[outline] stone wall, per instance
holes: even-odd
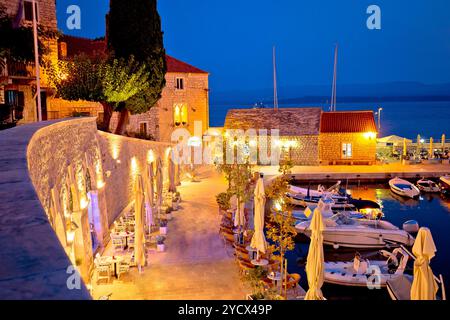
[[[79,290],[69,290],[67,286],[68,275],[67,270],[71,263],[50,224],[45,209],[48,203],[47,193],[50,186],[60,183],[58,176],[67,156],[76,158],[75,149],[82,146],[81,140],[90,137],[93,132],[91,124],[86,120],[69,123],[67,122],[57,123],[53,122],[37,123],[0,132],[0,200],[0,262],[0,299],[89,299],[90,295],[82,283]],[[82,149],[92,147],[90,143]],[[35,182],[41,189],[35,188]],[[64,139],[59,144],[58,138]],[[68,150],[73,146],[74,151]],[[75,137],[80,133],[80,138]],[[44,151],[50,152],[44,155]],[[27,156],[31,157],[29,162]]]
[[[60,121],[50,121],[21,126],[0,133],[0,212],[0,294],[0,299],[90,299],[89,294],[83,284],[80,290],[69,290],[66,283],[69,276],[66,272],[69,267],[75,264],[85,283],[90,281],[93,259],[93,254],[90,231],[89,202],[89,193],[93,192],[98,195],[101,235],[100,244],[106,239],[113,221],[133,200],[133,187],[136,174],[141,173],[149,159],[161,157],[164,165],[163,174],[167,181],[167,164],[169,144],[134,139],[96,131],[96,118],[78,118]],[[75,224],[73,243],[68,239],[73,224]],[[80,198],[75,202],[75,194]]]
[[[364,133],[321,133],[319,139],[319,150],[320,162],[324,165],[346,163],[351,164],[355,163],[368,164],[373,164],[376,160],[376,139],[367,137]],[[342,143],[351,143],[352,147],[353,155],[351,159],[343,159],[342,154]]]
[[[147,141],[110,134],[99,131],[98,137],[103,163],[103,170],[106,176],[105,180],[106,186],[105,190],[107,200],[109,225],[111,225],[121,212],[126,208],[133,198],[133,175],[136,173],[142,173],[145,166],[148,160],[150,150],[156,160],[158,156],[165,160],[165,152],[170,146],[169,144]],[[136,165],[134,169],[132,164],[133,160]]]
[[[319,161],[319,137],[316,135],[312,135],[308,136],[290,137],[284,138],[281,139],[286,139],[290,141],[295,141],[296,147],[292,148],[290,152],[291,159],[294,165],[318,165]]]

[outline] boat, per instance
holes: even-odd
[[[352,217],[346,212],[341,212],[329,218],[324,218],[325,228],[323,232],[324,244],[333,246],[336,250],[340,247],[357,248],[382,248],[391,246],[393,247],[401,245],[412,246],[414,243],[414,237],[407,232],[400,229],[387,221],[368,219],[361,219]],[[298,223],[295,227],[298,232],[304,234],[309,237],[311,236],[311,231],[309,227],[311,220]]]
[[[296,206],[307,207],[316,207],[322,199],[330,199],[334,202],[332,206],[332,210],[344,210],[355,209],[354,205],[349,203],[351,197],[339,191],[339,189],[341,182],[339,182],[327,190],[323,187],[319,185],[318,191],[294,186],[291,185],[287,196],[291,204]]]
[[[417,186],[420,191],[427,193],[437,193],[441,192],[441,190],[439,186],[434,182],[430,180],[426,179],[422,179],[417,182]]]
[[[362,259],[357,255],[353,261],[345,262],[325,262],[324,267],[324,281],[327,283],[346,286],[367,287],[386,287],[387,281],[395,279],[403,275],[409,259],[409,255],[401,248],[397,248],[392,253],[388,251],[382,250],[379,253],[387,259],[381,260],[374,260]]]
[[[391,180],[390,179],[389,184],[392,191],[392,192],[403,197],[411,198],[415,198],[419,196],[420,194],[420,190],[413,184],[408,181],[399,178],[395,178]]]
[[[443,195],[450,196],[450,176],[444,176],[440,178],[439,185],[441,189],[441,192]]]

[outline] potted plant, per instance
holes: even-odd
[[[161,236],[158,236],[156,240],[157,248],[157,252],[164,252],[165,250],[165,237]]]
[[[219,207],[219,213],[221,213],[230,209],[230,202],[231,194],[227,192],[222,192],[224,193],[218,193],[220,194],[216,195],[216,201]]]
[[[167,235],[168,231],[168,225],[167,220],[161,220],[160,223],[160,234],[163,235]]]
[[[172,208],[175,212],[176,211],[180,208],[179,207],[181,200],[181,196],[179,192],[175,192],[172,197]]]
[[[251,289],[251,293],[247,295],[247,300],[266,300],[266,295],[267,291],[264,284],[263,280],[267,275],[267,271],[261,267],[256,268],[248,271],[244,276],[244,280]]]
[[[172,216],[173,209],[171,207],[167,207],[165,211],[165,219],[170,221],[170,219],[171,221],[173,217]]]

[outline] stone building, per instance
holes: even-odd
[[[246,131],[250,129],[261,130],[268,130],[269,136],[271,130],[279,130],[279,139],[280,155],[285,158],[287,157],[296,165],[318,165],[319,161],[319,133],[320,121],[322,110],[321,108],[283,108],[278,110],[270,109],[234,109],[229,111],[226,117],[224,130],[242,130]],[[268,146],[268,151],[272,147]],[[267,143],[270,145],[270,139]],[[259,156],[258,163],[261,160]]]
[[[209,92],[208,73],[186,63],[167,55],[166,60],[167,64],[166,85],[163,90],[161,99],[147,113],[131,116],[126,129],[127,135],[164,142],[170,142],[172,133],[175,129],[182,128],[186,129],[194,136],[194,122],[202,122],[202,135],[209,127]],[[69,36],[63,36],[59,41],[60,59],[70,59],[79,54],[98,55],[105,52],[105,40],[93,40]],[[76,110],[87,115],[102,117],[103,112],[99,103],[77,102]],[[60,113],[59,117],[67,116],[68,110],[64,109],[64,101],[59,101],[51,111]],[[111,131],[117,126],[118,115],[116,112],[111,119]],[[69,110],[73,110],[74,105],[70,104]]]
[[[11,115],[17,119],[21,118],[20,123],[28,123],[37,121],[37,109],[35,100],[36,92],[36,71],[34,63],[24,63],[12,61],[6,61],[6,67],[0,73],[0,108],[12,107],[13,111]],[[32,1],[22,0],[0,0],[0,6],[6,9],[7,14],[13,19],[15,25],[32,27],[33,11]],[[54,0],[36,0],[37,17],[39,26],[48,31],[57,32],[56,5]],[[47,112],[53,92],[48,83],[46,75],[43,68],[40,69],[41,85],[42,113],[43,120],[47,120],[49,116]],[[42,57],[43,61],[57,61],[57,40],[54,38],[49,39],[39,38],[48,48],[49,53]]]
[[[341,164],[360,164],[367,165],[374,164],[376,160],[377,132],[373,111],[359,111],[349,112],[322,112],[319,139],[319,155],[321,164],[327,165],[328,164],[334,165]]]
[[[283,108],[278,110],[270,109],[233,109],[228,112],[225,122],[224,130],[243,130],[241,134],[250,129],[260,130],[264,129],[269,131],[275,129],[279,130],[279,140],[278,144],[280,157],[284,159],[290,159],[294,165],[316,165],[361,164],[367,165],[374,164],[376,160],[376,136],[377,132],[373,112],[369,111],[345,112],[322,112],[322,108]],[[258,158],[258,163],[262,164]]]

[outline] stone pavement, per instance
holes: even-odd
[[[230,250],[227,251],[218,233],[220,222],[215,198],[216,194],[226,190],[226,182],[217,173],[202,173],[202,181],[198,183],[184,183],[179,189],[183,199],[180,210],[173,213],[174,219],[170,221],[165,253],[152,253],[148,255],[150,262],[149,266],[145,268],[143,274],[139,275],[135,267],[130,274],[108,284],[101,283],[93,287],[93,296],[96,300],[101,296],[111,294],[111,299],[156,300],[222,300],[226,299],[241,300],[245,299],[246,292],[239,277],[239,270]]]

